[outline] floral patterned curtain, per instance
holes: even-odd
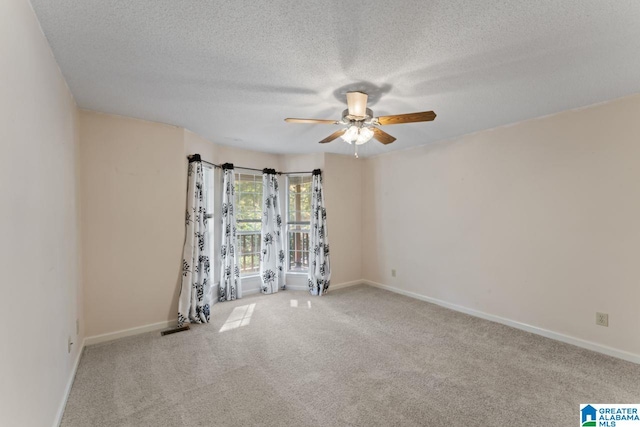
[[[222,165],[224,177],[223,179],[222,221],[222,239],[220,251],[220,272],[219,301],[235,300],[242,297],[241,292],[240,272],[238,263],[236,219],[235,214],[235,181],[234,168],[233,164],[227,163]]]
[[[200,155],[189,156],[186,222],[186,235],[183,256],[182,281],[178,312],[178,326],[183,326],[184,322],[203,323],[209,322],[211,301],[209,276],[210,268],[210,261],[209,246],[206,241],[208,224],[207,218],[203,169]]]
[[[311,213],[309,244],[309,259],[308,282],[311,295],[321,295],[327,291],[329,287],[331,274],[330,267],[329,246],[326,220],[326,211],[323,192],[321,170],[317,169],[313,171]]]
[[[261,232],[261,247],[260,270],[262,282],[261,291],[265,294],[277,293],[279,289],[285,289],[284,261],[285,257],[282,231],[282,220],[279,201],[279,192],[277,175],[274,169],[263,169],[263,197],[262,208],[263,212]]]

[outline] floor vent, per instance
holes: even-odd
[[[179,332],[190,330],[189,324],[184,326],[175,328],[167,330],[161,332],[162,337],[163,336]]]

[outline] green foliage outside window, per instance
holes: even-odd
[[[295,272],[304,272],[308,270],[309,232],[311,212],[311,195],[312,175],[301,175],[299,176],[290,176],[288,180],[288,246],[289,250],[288,263],[288,271]]]
[[[236,175],[235,189],[236,199],[236,216],[239,244],[241,252],[240,257],[240,265],[241,275],[250,275],[259,273],[260,259],[260,244],[262,209],[262,175],[240,174]]]

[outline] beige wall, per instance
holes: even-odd
[[[605,104],[469,135],[455,140],[375,157],[366,161],[364,175],[363,271],[366,279],[455,304],[640,355],[640,221],[640,166],[640,96],[632,96]],[[595,325],[595,311],[608,312],[611,325],[607,328]],[[397,277],[391,277],[391,269],[397,269]]]
[[[0,269],[2,273],[0,284],[0,308],[4,321],[0,351],[0,424],[4,426],[52,426],[61,412],[66,389],[70,383],[82,339],[82,331],[76,336],[76,319],[82,320],[79,262],[79,219],[77,189],[77,154],[76,107],[28,1],[24,0],[2,0],[0,4],[0,213]],[[68,336],[75,342],[70,354],[67,349]]]
[[[85,111],[80,111],[80,120],[84,271],[86,330],[88,337],[176,318],[179,276],[184,232],[184,214],[186,195],[186,181],[184,147],[184,132],[182,128],[139,120]]]
[[[225,146],[217,146],[218,158],[219,162],[224,163],[232,163],[237,166],[243,166],[249,168],[263,169],[264,168],[271,168],[280,169],[280,156],[275,154],[257,152]]]
[[[331,255],[331,284],[338,284],[361,280],[363,276],[362,271],[361,243],[362,237],[362,160],[349,156],[326,154],[323,175],[323,184],[327,214],[327,222]]]
[[[236,165],[260,169],[266,167],[287,171],[309,171],[316,168],[324,168],[328,210],[334,284],[361,279],[360,244],[360,200],[361,170],[360,163],[344,156],[318,154],[302,155],[282,155],[255,152],[214,144],[187,130],[167,125],[88,111],[80,111],[80,122],[85,304],[87,336],[91,337],[176,320],[182,251],[184,240],[184,211],[186,200],[187,155],[199,152],[204,160],[215,163],[231,162]],[[259,277],[242,279],[243,291],[258,291],[260,282]],[[306,288],[306,276],[290,275],[287,280],[289,286]],[[221,187],[221,173],[216,169],[217,187]],[[215,235],[220,236],[219,222],[215,221]],[[221,191],[216,187],[217,209]],[[218,281],[214,263],[214,284]]]
[[[281,170],[287,172],[311,171],[315,169],[323,169],[325,162],[325,153],[314,153],[310,154],[303,154],[281,155]]]

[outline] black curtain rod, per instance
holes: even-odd
[[[280,175],[301,174],[312,174],[315,170],[313,171],[290,172],[282,172],[276,171],[275,173]],[[223,165],[220,165],[209,162],[201,159],[202,158],[192,159],[198,161],[199,160],[203,163],[207,164],[216,168],[222,168]],[[263,172],[263,169],[259,169],[246,167],[236,166],[234,164],[234,169],[239,169]]]

